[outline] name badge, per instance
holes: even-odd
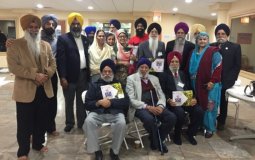
[[[184,84],[180,82],[179,81],[177,85],[182,88],[184,87]]]
[[[158,52],[158,55],[159,57],[163,55],[162,52]]]

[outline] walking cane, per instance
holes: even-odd
[[[159,142],[160,147],[161,155],[164,155],[163,148],[163,146],[160,134],[159,129],[160,125],[161,127],[161,123],[157,118],[155,114],[154,117],[157,128],[157,131]],[[154,100],[153,97],[152,90],[150,90],[151,97],[152,101],[152,105],[155,106]]]

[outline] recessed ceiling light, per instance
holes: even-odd
[[[193,1],[191,0],[185,0],[186,3],[191,3]]]
[[[77,0],[75,1],[81,2],[84,0]]]
[[[40,9],[45,7],[41,4],[37,4],[36,7]]]
[[[175,12],[179,11],[178,10],[177,6],[176,8],[175,6],[172,10]]]
[[[89,11],[90,10],[93,10],[94,9],[93,6],[88,6]]]
[[[218,14],[214,13],[211,13],[211,16],[216,16]]]

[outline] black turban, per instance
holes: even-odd
[[[161,24],[155,23],[151,23],[148,28],[147,31],[147,32],[149,35],[152,29],[153,31],[154,27],[158,32],[159,36],[161,33],[162,29],[160,25]]]
[[[100,69],[101,73],[106,66],[110,67],[113,72],[115,73],[116,71],[115,62],[114,64],[113,60],[109,59],[105,59],[105,60],[101,62]]]
[[[136,29],[137,27],[137,26],[140,22],[143,26],[145,30],[147,27],[147,23],[145,19],[143,18],[138,18],[135,22],[134,26],[135,26]]]
[[[215,31],[215,35],[217,35],[217,32],[222,29],[222,31],[223,29],[227,36],[231,35],[230,34],[230,29],[226,24],[222,23],[223,24],[219,24],[216,28]]]

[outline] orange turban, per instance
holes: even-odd
[[[26,15],[22,17],[21,16],[20,22],[22,29],[25,30],[29,27],[30,23],[33,23],[31,22],[38,24],[39,29],[41,26],[41,22],[40,18],[34,15],[30,14],[29,14],[27,15]]]

